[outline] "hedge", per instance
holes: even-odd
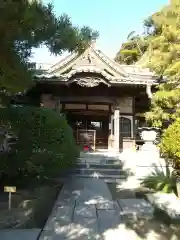
[[[41,108],[29,107],[12,107],[3,110],[3,124],[9,125],[10,130],[17,138],[16,144],[12,146],[11,152],[1,154],[0,172],[2,172],[11,179],[17,178],[22,179],[26,177],[34,177],[39,178],[60,176],[68,171],[71,167],[75,165],[78,154],[78,150],[76,144],[72,131],[65,118],[58,113],[52,110]]]

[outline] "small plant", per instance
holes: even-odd
[[[173,173],[169,168],[167,165],[164,172],[162,169],[162,171],[156,168],[150,175],[146,177],[141,180],[141,184],[145,187],[158,191],[161,191],[165,193],[172,193],[172,192],[176,193],[176,178],[173,174]]]

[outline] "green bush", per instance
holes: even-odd
[[[162,153],[167,156],[168,161],[172,163],[177,173],[179,173],[178,172],[180,168],[180,118],[177,118],[175,122],[166,129],[162,137],[161,143],[160,144],[160,148]]]
[[[141,184],[145,187],[158,191],[161,191],[165,193],[169,193],[173,192],[176,193],[176,178],[171,171],[170,172],[168,165],[165,172],[160,170],[156,169],[148,176],[144,178],[141,180]]]
[[[72,131],[65,118],[54,111],[42,108],[28,107],[12,107],[8,109],[4,109],[4,114],[6,122],[10,127],[12,133],[17,136],[17,141],[15,145],[13,145],[10,152],[1,154],[1,158],[0,171],[10,179],[17,179],[32,178],[32,177],[41,179],[45,177],[52,178],[50,177],[60,176],[65,173],[76,163],[76,159],[78,155],[78,151]]]

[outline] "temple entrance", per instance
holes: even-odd
[[[72,128],[74,133],[74,136],[78,144],[82,145],[86,144],[90,145],[93,149],[102,148],[108,148],[108,144],[109,126],[109,116],[88,115],[80,115],[69,113],[67,115],[67,119],[69,124]]]

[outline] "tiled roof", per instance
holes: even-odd
[[[101,51],[90,46],[84,53],[80,55],[77,53],[73,53],[69,55],[54,65],[49,68],[46,73],[40,75],[36,75],[35,78],[39,80],[39,81],[47,79],[47,81],[55,80],[62,82],[66,82],[76,74],[82,72],[93,73],[101,75],[108,80],[110,84],[118,83],[139,84],[156,84],[156,76],[150,71],[146,68],[142,68],[136,65],[121,65],[117,63],[113,60],[109,58]]]

